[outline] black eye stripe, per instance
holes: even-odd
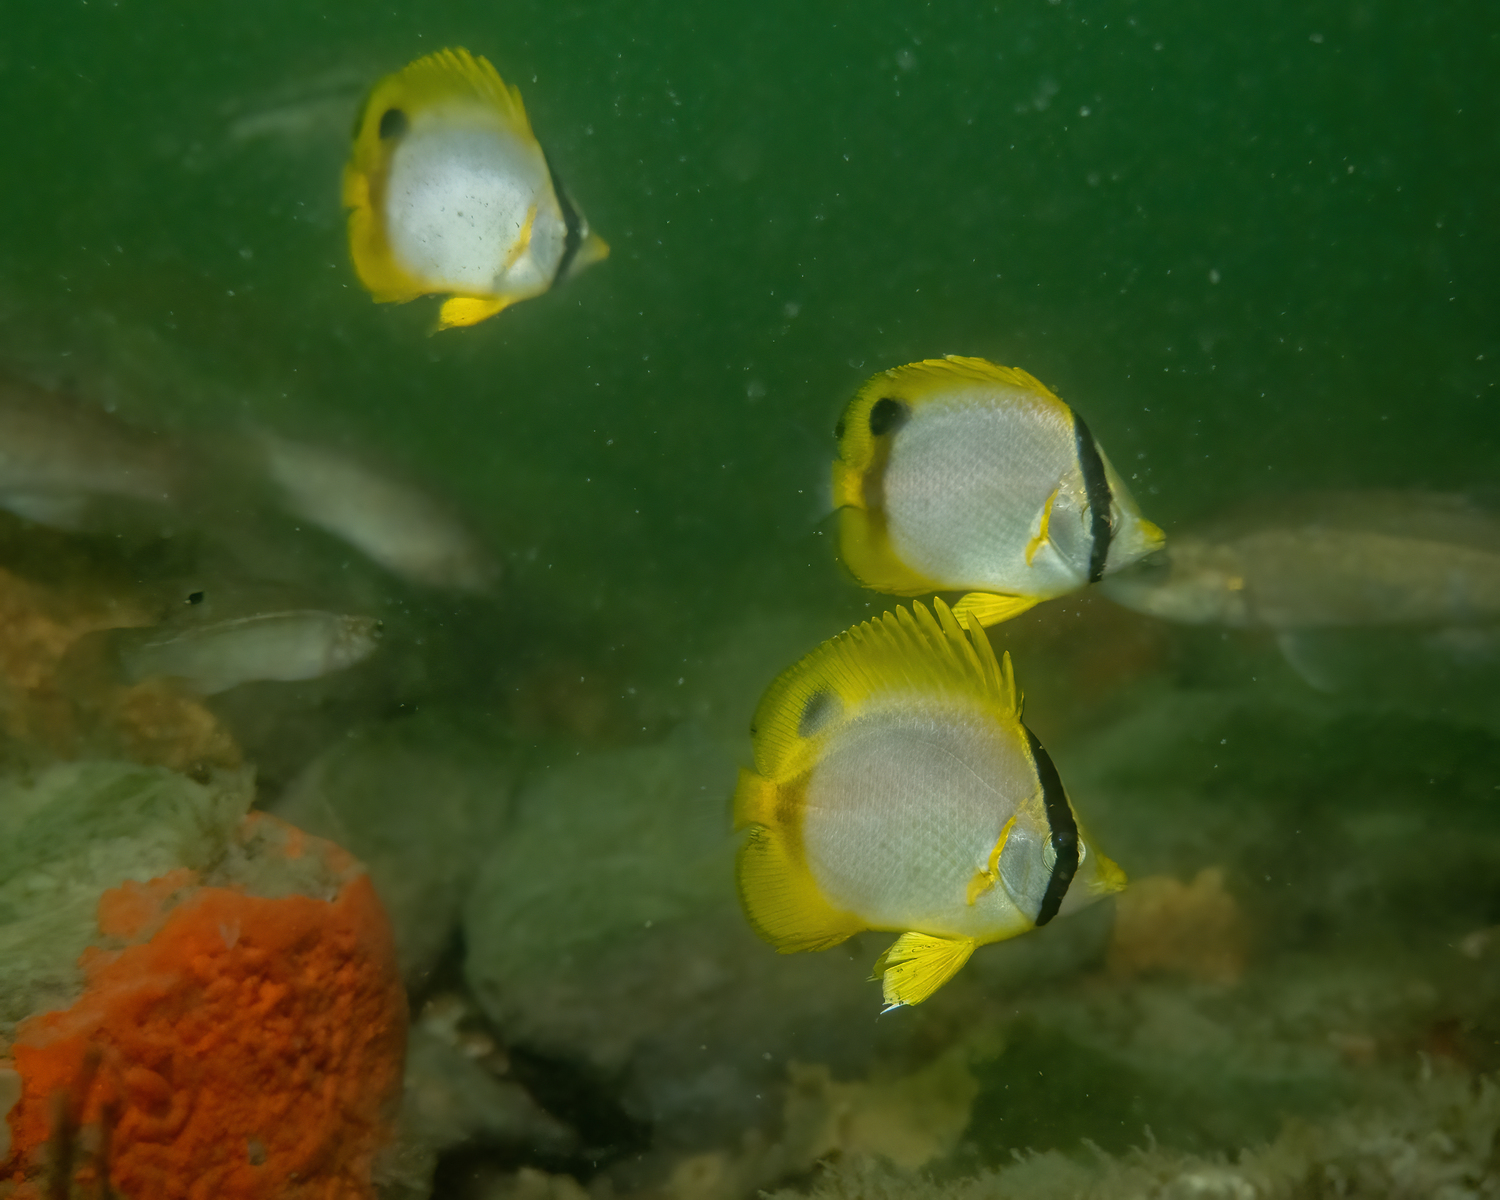
[[[1103,462],[1091,433],[1081,417],[1075,411],[1074,416],[1076,452],[1083,478],[1086,496],[1090,509],[1090,524],[1091,542],[1088,581],[1094,583],[1102,579],[1113,532],[1111,517],[1113,499]]]
[[[909,406],[899,400],[888,396],[876,401],[870,411],[868,423],[871,434],[878,437],[900,428],[906,421],[910,414]]]
[[[380,138],[384,140],[400,137],[405,134],[410,124],[404,111],[399,108],[393,107],[385,111],[380,118],[378,133]]]
[[[1079,832],[1073,813],[1054,763],[1033,733],[1023,725],[1042,789],[1044,806],[1049,825],[1051,846],[1056,854],[1052,873],[1035,919],[1036,926],[1047,924],[1055,917],[1076,873],[1079,863]]]
[[[582,218],[574,206],[548,158],[547,165],[552,186],[563,216],[565,225],[565,237],[563,250],[553,277],[554,283],[563,278],[582,244],[583,237]]]

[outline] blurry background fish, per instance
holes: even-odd
[[[1177,622],[1271,631],[1290,664],[1314,686],[1333,691],[1371,673],[1398,647],[1404,660],[1431,657],[1437,670],[1491,669],[1500,628],[1500,514],[1460,495],[1411,491],[1307,492],[1261,498],[1178,534],[1153,558],[1106,580],[1102,590],[1116,602],[1143,613]],[[1363,661],[1366,669],[1353,675],[1354,664]]]

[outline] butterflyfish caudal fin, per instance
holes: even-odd
[[[987,627],[1009,620],[1027,611],[1041,601],[1036,597],[1003,595],[979,592],[965,594],[954,606],[953,611],[957,616],[970,615],[982,626]]]
[[[746,917],[756,933],[783,953],[821,950],[837,944],[865,928],[857,917],[834,908],[824,899],[799,851],[791,844],[792,833],[776,814],[777,788],[750,772],[742,771],[735,799],[736,827],[749,829],[737,861],[737,885]]]
[[[904,1005],[914,1005],[928,998],[962,968],[979,944],[975,938],[943,937],[906,931],[876,961],[871,979],[881,980],[886,1012]]]

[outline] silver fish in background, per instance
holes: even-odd
[[[101,499],[126,500],[161,506],[172,502],[179,482],[171,447],[95,408],[60,394],[17,381],[0,379],[0,507],[37,523],[63,529],[77,529],[86,523],[91,502]]]
[[[261,438],[267,472],[279,490],[284,509],[346,542],[395,575],[418,585],[481,593],[490,591],[498,580],[499,566],[484,547],[440,504],[417,487],[391,477],[349,456],[265,433]]]
[[[1102,588],[1113,601],[1139,612],[1177,622],[1274,631],[1289,662],[1313,685],[1331,691],[1331,677],[1312,657],[1315,632],[1390,627],[1448,631],[1448,640],[1466,646],[1483,627],[1500,621],[1500,516],[1458,495],[1396,491],[1300,493],[1250,505],[1193,530],[1174,534],[1166,550],[1103,581]]]
[[[214,695],[252,681],[306,681],[352,667],[369,657],[377,647],[381,622],[369,617],[344,615],[313,609],[300,609],[199,623],[175,623],[147,628],[115,631],[111,635],[123,682],[134,684],[158,676],[178,679],[201,695]]]

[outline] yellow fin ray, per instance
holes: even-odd
[[[528,138],[534,136],[518,89],[505,84],[492,64],[482,56],[476,56],[462,48],[448,48],[415,61],[387,80],[392,92],[390,102],[399,106],[438,103],[447,100],[477,99],[491,106],[497,115],[518,133]]]
[[[904,933],[877,959],[872,978],[882,981],[886,1012],[898,1006],[917,1004],[928,998],[962,968],[979,944],[976,939],[935,936],[912,931]]]
[[[971,879],[966,892],[966,904],[972,907],[980,897],[999,881],[999,860],[1017,819],[1013,814],[1003,827],[984,869],[977,871]]]
[[[867,927],[858,917],[834,908],[823,897],[805,864],[797,860],[791,852],[785,831],[774,826],[751,824],[737,860],[737,883],[743,908],[753,930],[782,953],[823,950],[843,941]]]
[[[949,388],[955,383],[977,383],[1021,388],[1058,403],[1063,403],[1053,392],[1033,376],[1022,369],[1002,366],[981,358],[950,355],[940,359],[929,359],[888,369],[872,379],[871,385],[880,381],[887,390],[893,386],[901,390],[909,402],[920,403],[927,398],[927,393]]]
[[[818,751],[818,738],[804,734],[808,705],[821,694],[836,695],[844,713],[852,713],[876,694],[912,691],[934,696],[963,696],[994,711],[1000,719],[1020,719],[1019,701],[1007,657],[1001,664],[983,631],[971,623],[963,627],[940,599],[933,602],[937,615],[920,603],[884,614],[823,643],[773,682],[760,703],[753,724],[756,769],[769,780],[788,780],[810,769]]]
[[[1004,595],[980,592],[972,592],[963,596],[954,606],[954,612],[960,615],[970,614],[983,626],[988,627],[1016,617],[1038,604],[1041,598],[1037,597]]]
[[[512,303],[511,298],[505,296],[483,297],[467,297],[455,296],[444,302],[439,311],[437,330],[473,325],[496,314]]]
[[[1032,565],[1037,552],[1050,541],[1050,519],[1054,505],[1060,493],[1060,484],[1049,496],[1044,504],[1038,524],[1038,532],[1028,541],[1025,551],[1025,561],[1028,567]]]

